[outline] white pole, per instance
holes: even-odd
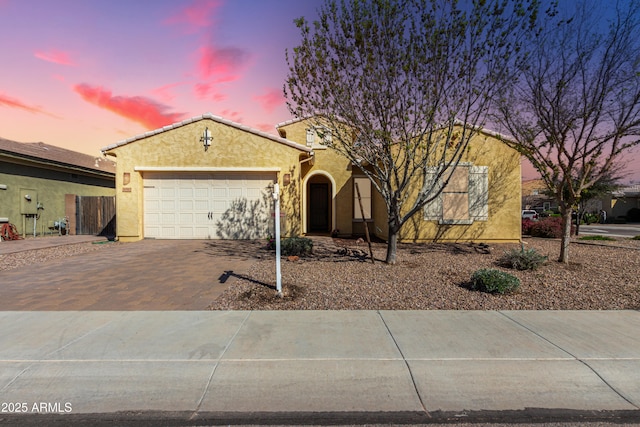
[[[277,182],[274,186],[274,191],[273,195],[275,203],[275,230],[276,252],[276,282],[277,294],[282,297],[281,268],[281,253],[280,220],[280,212],[279,189],[279,185]]]

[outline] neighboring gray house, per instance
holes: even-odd
[[[115,208],[112,216],[101,205],[113,204],[115,195],[115,163],[105,158],[92,156],[39,142],[35,143],[23,143],[0,138],[0,230],[3,224],[10,223],[14,225],[20,235],[27,236],[66,232],[84,234],[99,234],[105,230],[110,222],[114,222]],[[100,205],[98,209],[88,208],[89,205]],[[61,231],[60,223],[64,224]],[[93,228],[87,226],[92,224]]]
[[[606,212],[610,222],[640,222],[640,184],[636,184],[620,188],[619,190],[613,192],[602,199],[602,204],[603,208]]]

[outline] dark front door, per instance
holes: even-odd
[[[309,189],[310,196],[309,217],[309,232],[329,232],[330,223],[329,214],[330,210],[329,197],[329,183],[311,183]]]

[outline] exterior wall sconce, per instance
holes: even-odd
[[[200,140],[203,144],[205,152],[207,151],[211,144],[213,138],[212,138],[210,130],[209,131],[208,126],[203,133],[203,135],[200,139]]]

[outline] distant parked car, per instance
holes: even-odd
[[[538,220],[538,213],[534,210],[522,210],[522,219]]]

